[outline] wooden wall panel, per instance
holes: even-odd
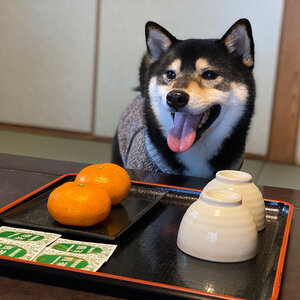
[[[269,145],[268,159],[274,161],[288,163],[294,163],[297,139],[298,124],[300,108],[300,1],[296,0],[286,0],[284,14],[282,29],[282,34],[278,66],[274,100],[272,121]]]

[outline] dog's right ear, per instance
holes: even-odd
[[[232,55],[241,57],[243,64],[249,68],[249,69],[253,69],[254,63],[254,45],[251,26],[249,21],[246,19],[241,19],[231,26],[231,27],[224,35],[221,40]]]
[[[172,44],[174,44],[177,40],[176,38],[165,29],[156,23],[154,22],[147,22],[145,29],[146,33],[146,40],[148,52],[150,56],[151,59],[156,60],[160,58],[162,54],[166,52]]]

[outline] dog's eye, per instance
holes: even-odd
[[[202,74],[202,78],[208,80],[213,80],[217,78],[218,76],[218,74],[213,71],[209,70],[206,71]]]
[[[171,80],[176,78],[176,73],[173,71],[167,71],[166,73],[166,77]]]

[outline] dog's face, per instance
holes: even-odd
[[[250,25],[247,20],[240,20],[231,27],[221,40],[208,40],[194,39],[179,41],[163,28],[152,22],[146,24],[146,36],[148,51],[149,76],[147,89],[152,109],[171,150],[175,152],[184,152],[194,145],[198,140],[205,138],[206,134],[216,131],[221,127],[223,132],[228,133],[244,112],[249,98],[249,86],[253,84],[252,70],[254,63],[254,49]]]

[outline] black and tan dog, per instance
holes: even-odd
[[[230,28],[221,39],[198,39],[178,40],[161,26],[152,22],[146,23],[146,41],[148,50],[142,61],[140,69],[140,95],[130,104],[122,115],[114,141],[113,154],[113,161],[127,168],[147,170],[204,177],[213,177],[216,171],[223,169],[239,169],[243,161],[246,137],[254,110],[255,90],[255,84],[252,72],[254,65],[254,45],[249,20],[241,19]]]

